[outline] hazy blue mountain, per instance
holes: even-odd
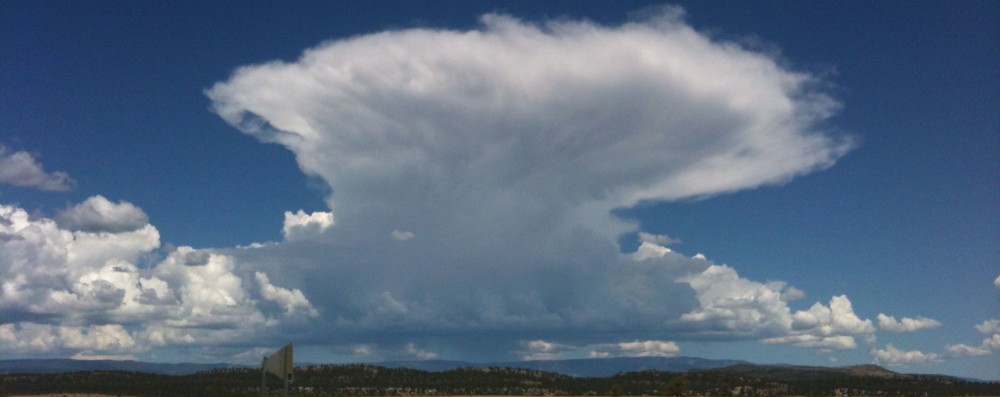
[[[431,371],[444,371],[457,368],[468,367],[500,367],[521,368],[551,372],[580,377],[605,377],[614,375],[621,372],[631,372],[649,370],[655,370],[675,372],[683,372],[691,370],[719,368],[739,364],[750,364],[746,361],[732,360],[719,360],[690,357],[618,357],[610,358],[505,362],[479,363],[456,361],[435,360],[413,361],[395,361],[376,363],[381,366],[410,368]]]
[[[84,360],[62,359],[18,359],[16,360],[0,360],[0,374],[25,373],[58,373],[82,371],[127,371],[169,375],[185,375],[207,370],[233,367],[229,364],[221,363],[200,364],[196,363],[153,363],[123,360]]]

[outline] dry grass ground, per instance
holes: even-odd
[[[132,396],[120,395],[94,394],[79,393],[58,393],[54,394],[28,395],[12,395],[8,397],[130,397]],[[453,397],[512,397],[510,396],[450,396]],[[966,396],[969,397],[1000,397],[1000,396]],[[584,397],[582,396],[564,396],[567,397]]]
[[[13,395],[9,397],[130,397],[132,396],[116,395],[99,394],[77,393],[58,393],[54,394],[28,395]]]

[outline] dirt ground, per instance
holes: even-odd
[[[59,393],[55,394],[28,395],[13,395],[9,397],[128,397],[130,396],[116,395],[97,394],[77,393]]]

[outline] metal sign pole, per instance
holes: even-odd
[[[259,397],[264,397],[266,385],[266,375],[265,366],[267,357],[266,356],[262,359],[261,370],[261,384],[259,392]]]
[[[287,385],[293,381],[293,377],[294,369],[292,344],[290,343],[285,347],[271,355],[263,358],[261,366],[262,376],[260,397],[263,397],[266,389],[266,376],[267,372],[273,373],[284,380],[284,386],[281,393],[281,397],[287,397],[289,387]]]

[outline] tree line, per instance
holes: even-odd
[[[730,397],[841,396],[1000,396],[1000,382],[976,382],[941,376],[856,376],[835,373],[813,376],[790,370],[777,375],[755,375],[718,369],[684,372],[647,371],[623,373],[603,378],[573,377],[555,373],[515,368],[465,368],[439,372],[358,364],[346,365],[315,365],[296,368],[290,392],[291,396],[446,396],[467,395],[536,396],[725,396]],[[63,393],[87,393],[136,396],[257,396],[262,376],[258,369],[231,368],[206,371],[191,375],[175,376],[119,371],[88,371],[54,374],[12,374],[0,376],[0,396]],[[267,382],[272,395],[277,396],[282,387],[281,381],[268,375]]]

